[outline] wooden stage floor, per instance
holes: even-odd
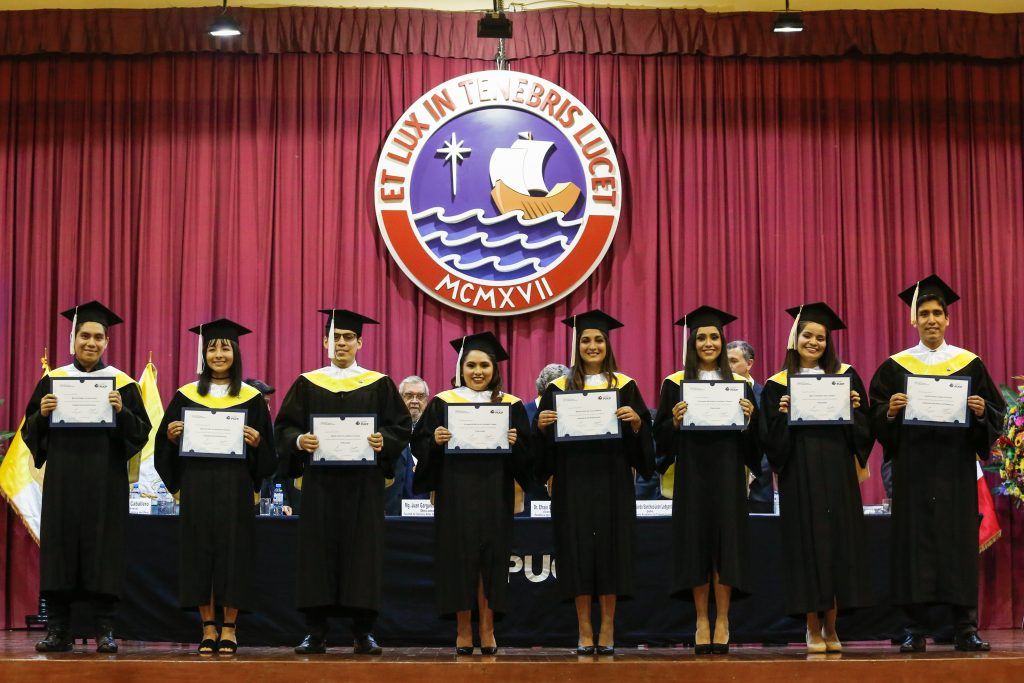
[[[193,645],[123,642],[117,655],[96,655],[91,639],[87,647],[78,642],[74,653],[41,656],[33,648],[41,632],[12,631],[0,632],[0,682],[31,682],[154,681],[165,683],[212,681],[245,681],[249,683],[324,681],[414,681],[418,683],[474,681],[643,682],[675,680],[762,683],[808,681],[835,683],[881,681],[886,683],[968,681],[975,683],[1024,682],[1024,631],[1003,630],[984,633],[994,648],[988,653],[958,653],[949,646],[930,645],[927,654],[902,655],[887,643],[848,643],[841,655],[807,655],[801,647],[734,646],[729,656],[694,657],[692,649],[659,648],[622,650],[613,657],[579,657],[565,649],[507,649],[494,656],[455,657],[453,650],[432,648],[386,648],[383,657],[357,657],[344,648],[334,648],[325,656],[299,657],[286,648],[243,648],[233,657],[199,657]]]

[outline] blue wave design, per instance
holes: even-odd
[[[565,221],[563,213],[536,219],[525,219],[519,210],[498,216],[486,217],[483,209],[475,209],[453,216],[446,216],[443,207],[435,207],[413,215],[416,228],[426,245],[439,260],[458,272],[477,279],[500,282],[527,277],[539,273],[560,257],[575,242],[582,225],[582,219]]]

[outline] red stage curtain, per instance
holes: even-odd
[[[873,55],[938,54],[986,58],[1019,58],[1024,56],[1024,14],[990,14],[956,11],[912,10],[869,11],[843,10],[802,13],[807,31],[798,35],[774,35],[769,29],[776,16],[772,13],[708,13],[702,10],[641,10],[577,7],[513,13],[514,39],[508,42],[508,57],[518,59],[568,53],[652,55],[663,54],[702,54],[712,56],[838,56],[850,53]],[[393,9],[346,9],[295,7],[274,9],[230,8],[246,31],[237,39],[212,39],[203,31],[219,10],[209,8],[137,10],[38,10],[0,13],[0,55],[28,55],[41,53],[148,54],[173,52],[310,53],[363,53],[406,54],[492,60],[495,52],[494,41],[476,39],[476,22],[481,13]]]
[[[627,322],[615,337],[624,371],[636,378],[648,402],[655,402],[660,379],[679,367],[682,344],[672,320],[699,301],[720,305],[740,316],[727,336],[748,339],[760,352],[755,374],[763,378],[777,369],[790,323],[782,308],[807,300],[826,299],[844,314],[850,329],[836,338],[842,356],[868,379],[882,358],[917,341],[895,292],[935,269],[965,298],[952,309],[951,341],[980,353],[998,382],[1021,370],[1022,343],[1012,292],[1024,249],[1024,62],[935,57],[749,58],[559,54],[516,61],[512,67],[558,82],[589,104],[615,140],[628,192],[619,232],[605,261],[576,293],[546,310],[509,320],[470,319],[419,293],[391,259],[375,227],[370,183],[380,142],[406,106],[427,89],[448,78],[489,66],[488,61],[386,54],[203,54],[73,55],[0,58],[0,377],[5,398],[0,425],[14,425],[38,376],[38,353],[48,345],[53,366],[65,363],[68,325],[55,314],[78,301],[99,297],[126,317],[127,324],[113,330],[108,360],[137,377],[152,350],[165,396],[192,377],[194,339],[185,329],[212,316],[230,315],[257,332],[243,340],[246,372],[285,389],[299,372],[323,364],[321,319],[314,310],[333,303],[359,308],[385,324],[368,330],[360,363],[394,375],[422,374],[435,390],[447,385],[454,360],[445,340],[492,325],[511,351],[511,391],[530,398],[539,367],[567,356],[567,331],[555,322],[573,311],[600,305]],[[1005,537],[984,555],[983,625],[1007,627],[1024,617],[1024,591],[1010,579],[1024,574],[1024,524],[1000,503]],[[0,512],[6,535],[5,622],[16,625],[35,600],[35,556],[20,523]],[[864,497],[881,499],[877,457]]]

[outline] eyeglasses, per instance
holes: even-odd
[[[402,398],[407,401],[415,400],[424,401],[427,397],[426,393],[418,393],[406,392],[402,394]]]
[[[357,335],[353,333],[335,333],[335,343],[342,341],[348,343],[352,343],[358,339]]]

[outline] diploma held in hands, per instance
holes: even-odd
[[[508,404],[473,403],[446,405],[446,419],[447,429],[452,433],[452,438],[446,445],[446,452],[464,454],[496,454],[509,453],[511,448],[507,437],[510,426],[510,413]]]
[[[739,401],[744,397],[745,382],[741,381],[699,380],[681,381],[680,388],[681,401],[687,402],[687,410],[680,425],[680,430],[742,430],[745,426],[745,418]]]
[[[376,432],[376,414],[338,414],[336,415],[311,415],[311,433],[319,440],[319,446],[312,456],[312,462],[319,465],[371,465],[377,463],[377,455],[369,444],[368,438]]]
[[[184,408],[182,414],[184,426],[179,445],[179,454],[184,457],[193,457],[235,459],[245,459],[244,429],[247,411],[243,409],[219,410]]]
[[[904,424],[911,425],[954,427],[966,427],[968,423],[968,412],[967,399],[970,394],[971,378],[963,376],[933,376],[911,375],[907,377],[906,395],[907,399],[904,415]]]
[[[850,375],[798,375],[789,377],[790,406],[789,411],[789,425],[837,425],[852,424],[852,404],[851,399],[852,383]]]
[[[554,395],[555,410],[557,414],[555,441],[593,440],[600,439],[621,439],[621,424],[615,413],[619,409],[618,392],[614,390],[595,390],[591,391],[559,392]]]
[[[110,403],[109,394],[115,390],[115,379],[111,377],[84,378],[78,377],[51,378],[51,392],[57,397],[57,406],[50,416],[50,426],[55,427],[79,427],[92,428],[111,427],[116,425],[116,412]]]

